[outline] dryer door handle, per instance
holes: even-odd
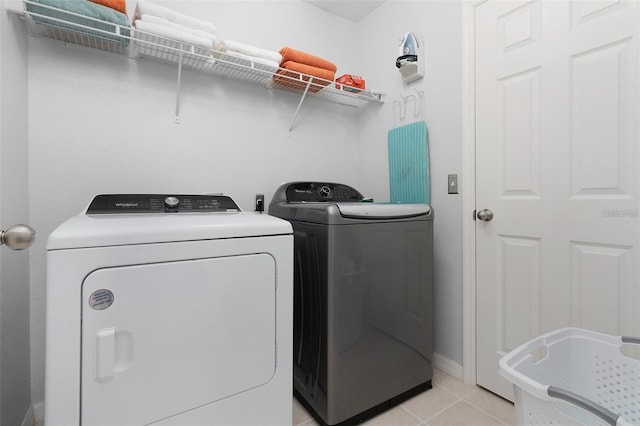
[[[95,345],[95,378],[97,382],[105,382],[113,379],[115,374],[128,369],[133,364],[133,338],[131,332],[120,330],[116,331],[114,327],[101,329],[96,332]]]
[[[112,380],[114,378],[115,370],[115,328],[99,329],[96,334],[95,347],[95,377],[96,381],[101,382]]]

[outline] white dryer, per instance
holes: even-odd
[[[292,313],[293,241],[291,224],[275,217],[243,211],[227,196],[176,196],[131,194],[96,196],[85,212],[69,219],[50,235],[47,245],[47,282],[45,420],[46,426],[95,425],[268,425],[290,425],[292,421]]]

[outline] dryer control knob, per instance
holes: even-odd
[[[166,208],[174,209],[178,207],[179,203],[179,199],[175,197],[169,196],[171,197],[166,197],[164,200],[164,204]]]
[[[324,185],[320,187],[318,191],[321,196],[325,197],[329,197],[331,194],[331,189],[329,186],[325,185]]]

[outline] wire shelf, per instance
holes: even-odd
[[[330,81],[235,56],[229,52],[211,50],[129,27],[96,19],[28,0],[24,0],[24,12],[31,34],[56,40],[125,55],[134,59],[149,59],[154,61],[172,63],[200,72],[259,84],[267,88],[297,93],[306,96],[353,107],[359,107],[374,101],[383,103],[383,95],[369,90],[353,91],[357,89]]]

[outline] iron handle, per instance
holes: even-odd
[[[483,209],[478,212],[476,216],[479,220],[487,222],[491,221],[493,219],[494,215],[492,211],[488,209]]]
[[[13,250],[22,250],[31,246],[35,240],[35,230],[28,225],[20,224],[16,224],[5,230],[0,230],[0,245],[5,245]]]

